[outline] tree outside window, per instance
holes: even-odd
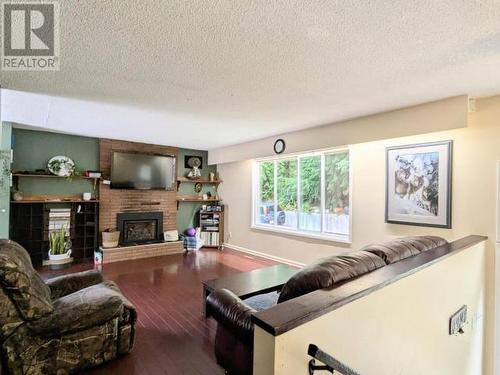
[[[350,229],[350,200],[349,157],[348,151],[335,151],[293,156],[293,157],[262,161],[258,162],[258,193],[255,204],[257,214],[254,224],[272,227],[277,230],[292,231],[332,236],[348,237]]]

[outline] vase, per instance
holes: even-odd
[[[49,259],[49,260],[54,261],[59,261],[67,259],[69,259],[71,255],[72,251],[70,248],[66,253],[62,254],[52,254],[50,249],[48,253]]]

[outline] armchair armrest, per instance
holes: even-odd
[[[122,318],[124,311],[124,303],[123,296],[118,292],[110,288],[104,284],[98,284],[61,297],[53,302],[54,310],[52,313],[39,319],[29,322],[28,327],[36,333],[49,336],[55,336],[67,333],[75,332],[99,325],[115,318]]]
[[[226,289],[220,289],[211,293],[207,298],[207,307],[210,314],[218,323],[223,325],[227,329],[236,336],[247,342],[251,342],[253,339],[254,326],[251,320],[252,313],[258,312],[248,305],[233,293]]]
[[[89,270],[87,271],[79,272],[48,279],[45,283],[50,287],[52,299],[56,299],[75,292],[81,289],[103,282],[102,274],[96,270]]]

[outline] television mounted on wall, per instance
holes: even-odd
[[[139,153],[114,151],[111,158],[111,189],[118,189],[157,190],[174,190],[176,178],[176,160],[175,156],[171,155],[143,154]]]

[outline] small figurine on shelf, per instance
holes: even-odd
[[[20,190],[15,190],[12,195],[12,199],[15,201],[22,201],[24,197],[23,192],[19,191]]]

